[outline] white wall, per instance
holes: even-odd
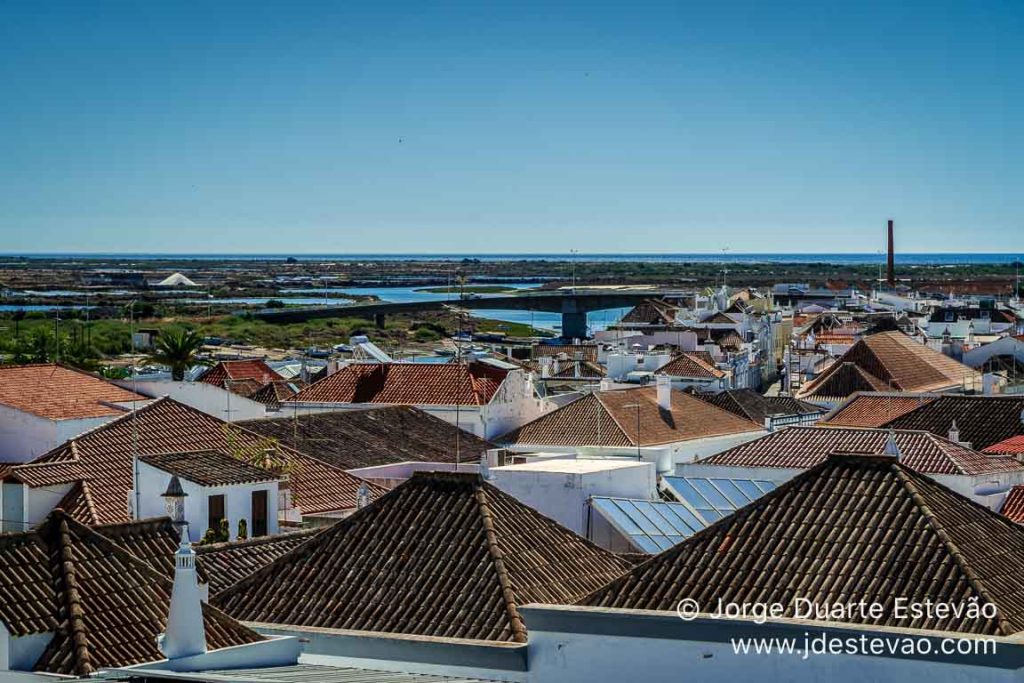
[[[74,485],[70,484],[59,484],[36,488],[26,488],[26,503],[27,521],[30,527],[42,522]]]
[[[974,660],[954,656],[945,661],[884,656],[821,655],[735,654],[729,636],[794,637],[802,644],[803,633],[848,639],[860,637],[866,630],[870,638],[935,634],[907,629],[862,629],[801,622],[787,626],[769,622],[760,628],[746,622],[725,622],[703,619],[686,624],[673,614],[637,614],[635,634],[599,632],[602,622],[607,620],[602,610],[593,610],[556,629],[546,628],[534,614],[547,608],[529,607],[522,612],[530,628],[529,643],[530,683],[613,683],[642,680],[646,683],[717,683],[754,680],[765,683],[796,683],[818,681],[861,683],[899,683],[924,679],[931,683],[1008,683],[1022,680],[1012,662],[1019,661],[1021,645],[999,637],[996,656],[980,656]],[[660,633],[645,635],[643,631],[656,632],[660,621],[673,619],[689,629],[676,636],[672,624],[665,624]]]
[[[546,472],[515,465],[491,469],[491,483],[542,514],[556,521],[580,535],[586,536],[589,496],[610,496],[651,500],[656,494],[656,477],[653,463],[631,463],[629,467],[621,467],[589,473]]]
[[[253,532],[251,520],[251,497],[253,491],[264,490],[268,492],[268,535],[278,534],[278,485],[277,481],[223,486],[203,486],[179,477],[182,487],[187,496],[185,500],[185,520],[188,524],[189,537],[192,542],[200,541],[208,526],[208,497],[212,495],[225,495],[225,515],[229,521],[230,534],[232,541],[236,538],[239,519],[245,519],[250,538]],[[140,518],[158,517],[167,515],[164,500],[161,495],[166,489],[172,475],[140,461],[139,466],[139,497]]]
[[[1,482],[0,487],[0,532],[19,532],[27,530],[27,487],[17,482]]]
[[[192,382],[164,380],[143,381],[119,380],[117,384],[129,390],[134,390],[141,394],[155,398],[166,396],[207,414],[229,422],[263,418],[267,416],[266,406],[258,402],[232,393],[220,387],[202,382]]]
[[[118,415],[80,419],[52,420],[0,404],[0,463],[21,463],[29,461],[49,451],[73,437],[116,418]]]

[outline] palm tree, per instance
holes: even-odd
[[[192,330],[181,329],[179,330],[168,330],[160,334],[155,341],[153,350],[146,356],[146,360],[154,364],[169,367],[174,381],[182,381],[188,369],[195,365],[209,365],[208,361],[198,358],[197,354],[203,344],[203,338]]]

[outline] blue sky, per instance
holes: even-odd
[[[1024,2],[688,3],[533,3],[11,2],[0,0],[0,251],[233,252],[717,252],[873,252],[884,247],[885,218],[897,220],[897,247],[904,251],[1024,251],[1024,87]]]

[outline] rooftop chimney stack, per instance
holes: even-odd
[[[205,653],[207,650],[201,598],[197,581],[195,555],[188,540],[187,532],[182,528],[182,536],[179,548],[175,555],[175,572],[166,630],[159,640],[159,648],[168,659],[187,657]]]
[[[657,399],[659,407],[667,411],[671,410],[671,379],[666,375],[658,375],[656,379]]]
[[[890,288],[895,287],[896,282],[894,264],[894,223],[891,218],[888,222],[888,240],[887,273],[887,281]]]
[[[960,437],[959,429],[954,418],[948,433],[948,440],[955,443],[959,443]]]

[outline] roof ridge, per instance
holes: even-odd
[[[639,433],[636,439],[631,439],[620,422],[616,418],[613,411],[609,410],[608,406],[601,400],[601,391],[591,393],[601,408],[607,416],[616,427],[624,438],[634,446],[639,442]],[[601,416],[599,415],[597,419],[597,429],[600,429]],[[554,414],[555,411],[547,414]],[[601,446],[601,444],[596,445]]]
[[[894,463],[894,471],[908,492],[930,526],[939,538],[963,573],[971,587],[988,603],[998,606],[998,602],[992,598],[980,577],[974,571],[964,560],[964,556],[961,550],[945,530],[937,515],[925,499],[909,470],[898,463]],[[1005,635],[1012,635],[1014,631],[998,608],[997,615],[1000,631]],[[965,497],[956,494],[958,498],[965,500],[977,507],[981,506]]]
[[[68,521],[69,517],[61,510],[54,510],[52,522],[57,525],[58,557],[59,561],[56,567],[60,582],[63,586],[63,595],[67,612],[67,623],[65,627],[71,640],[71,650],[75,663],[76,675],[84,676],[94,673],[96,670],[91,661],[89,650],[89,638],[88,629],[83,618],[83,611],[79,592]]]
[[[494,564],[508,617],[513,640],[522,643],[527,642],[526,629],[522,619],[518,612],[515,597],[515,591],[504,560],[504,553],[501,549],[492,514],[487,499],[487,492],[479,481],[474,486],[474,496],[484,529],[488,553]]]

